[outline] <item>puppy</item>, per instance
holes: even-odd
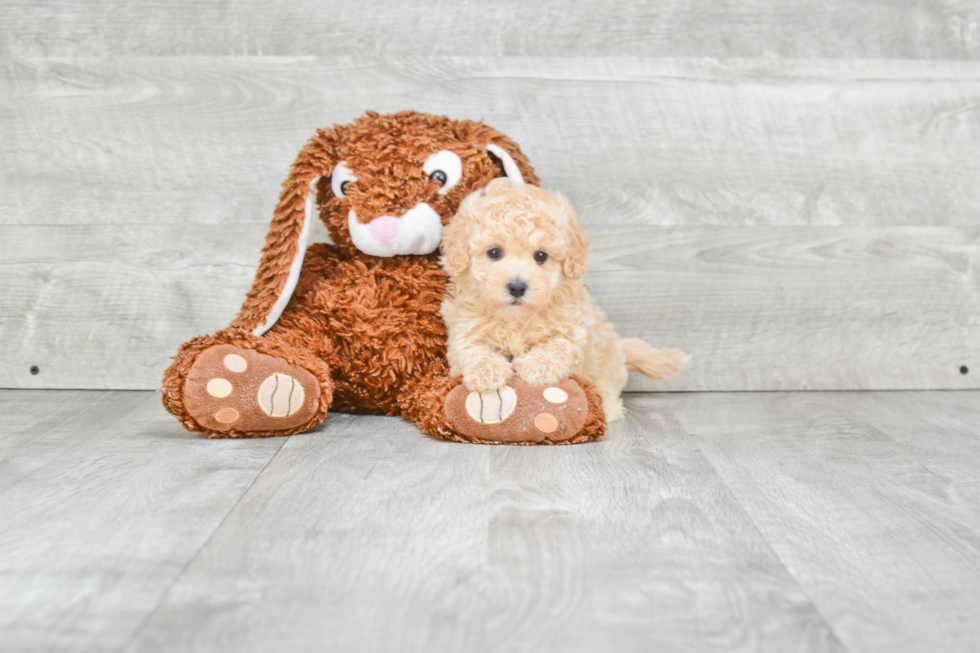
[[[638,371],[653,379],[664,380],[676,375],[689,359],[680,349],[657,350],[638,339],[621,339],[592,300],[582,279],[589,239],[567,199],[530,185],[518,185],[502,177],[465,199],[443,234],[443,265],[450,277],[448,295],[441,308],[448,330],[448,358],[452,375],[461,375],[469,391],[492,392],[506,385],[515,372],[530,385],[555,385],[574,373],[592,382],[601,397],[607,421],[617,421],[625,415],[620,395],[628,376],[627,370]]]

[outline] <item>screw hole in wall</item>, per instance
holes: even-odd
[[[30,374],[35,375],[39,374],[39,367],[36,365],[30,367]]]
[[[964,375],[968,374],[969,370],[967,366],[964,365],[959,368],[960,374]]]

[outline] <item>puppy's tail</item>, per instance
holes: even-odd
[[[655,349],[642,340],[635,338],[620,338],[619,341],[625,355],[627,368],[631,371],[637,371],[654,380],[666,380],[677,374],[689,360],[689,356],[679,349]]]

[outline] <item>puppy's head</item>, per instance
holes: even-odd
[[[574,210],[565,198],[533,186],[516,184],[502,177],[466,198],[443,235],[443,264],[452,279],[463,292],[473,291],[492,312],[505,316],[515,316],[544,310],[554,299],[567,280],[580,279],[585,272],[585,257],[589,242],[589,235],[580,225]]]

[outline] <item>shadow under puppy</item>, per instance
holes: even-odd
[[[620,395],[631,369],[661,381],[676,375],[689,359],[680,349],[655,349],[640,339],[618,337],[613,326],[596,306],[582,279],[589,239],[567,199],[539,188],[500,178],[466,198],[443,234],[443,265],[450,276],[449,293],[441,308],[448,330],[448,358],[452,375],[462,375],[467,390],[488,394],[504,387],[515,373],[531,385],[552,385],[576,374],[592,382],[601,397],[607,422],[617,421],[625,415]]]

